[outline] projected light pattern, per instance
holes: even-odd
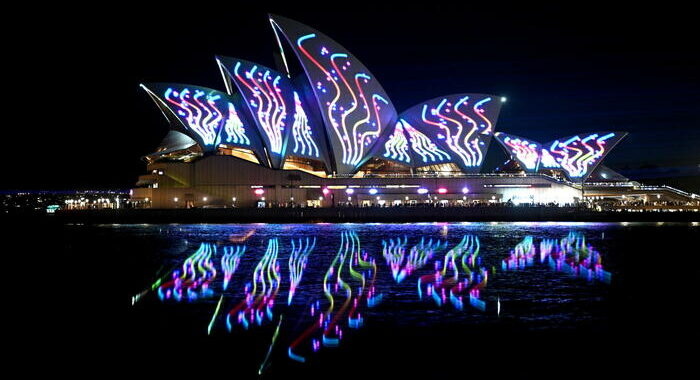
[[[226,135],[225,142],[229,144],[237,145],[241,145],[250,146],[250,139],[246,136],[246,132],[244,126],[236,112],[234,105],[232,103],[228,103],[229,116],[225,123],[224,127],[224,131]]]
[[[422,237],[420,243],[410,248],[407,255],[407,236],[402,240],[399,238],[396,239],[382,240],[382,254],[390,268],[394,279],[397,283],[401,282],[407,277],[417,270],[425,266],[433,256],[435,252],[447,246],[447,241],[443,244],[437,239],[434,243],[432,238],[427,242]]]
[[[189,301],[193,301],[201,297],[208,297],[213,295],[213,291],[210,288],[210,283],[216,278],[217,272],[212,257],[216,250],[216,246],[208,243],[202,243],[197,251],[191,256],[185,260],[180,269],[172,271],[171,280],[163,284],[158,287],[158,295],[161,300],[172,299],[180,301],[184,298]]]
[[[398,123],[402,124],[408,134],[412,150],[422,158],[422,163],[428,164],[445,162],[450,160],[450,155],[446,152],[438,148],[436,144],[431,141],[426,135],[413,127],[405,120],[401,119]]]
[[[586,243],[585,235],[571,230],[566,237],[561,239],[541,239],[539,247],[535,244],[533,236],[526,236],[510,253],[508,257],[503,260],[501,266],[503,270],[522,270],[537,264],[546,264],[554,270],[568,273],[574,276],[583,278],[589,281],[598,281],[610,284],[612,275],[603,268],[601,254],[591,245]]]
[[[495,135],[498,141],[505,147],[509,154],[517,160],[523,167],[527,171],[533,172],[537,170],[540,160],[540,155],[541,149],[540,144],[523,138],[498,132]]]
[[[545,144],[540,144],[532,140],[498,132],[495,136],[510,156],[515,159],[528,171],[536,171],[544,169],[562,169],[569,179],[585,179],[617,143],[627,135],[623,132],[599,132],[587,134],[582,134],[567,138],[561,139]]]
[[[238,246],[224,246],[224,255],[221,260],[221,266],[223,270],[224,274],[223,286],[223,290],[227,289],[232,276],[236,271],[240,263],[241,258],[245,252],[246,246],[236,245]]]
[[[393,133],[387,138],[384,144],[385,153],[382,155],[386,158],[410,164],[411,162],[411,158],[408,151],[408,141],[404,133],[401,123],[397,123]]]
[[[288,296],[288,305],[292,303],[292,300],[301,280],[308,261],[308,257],[314,249],[316,242],[315,236],[310,242],[308,236],[305,241],[299,238],[297,242],[294,240],[291,241],[292,249],[288,262],[290,285]]]
[[[282,76],[268,69],[260,68],[256,65],[246,69],[241,61],[237,61],[234,66],[232,79],[243,96],[249,109],[255,117],[257,124],[263,132],[268,148],[270,152],[279,155],[283,154],[285,131],[291,103],[283,93],[280,83]]]
[[[295,109],[294,120],[292,131],[295,146],[292,153],[304,156],[309,156],[317,158],[320,157],[319,149],[312,136],[312,129],[308,123],[308,119],[301,102],[298,93],[294,92]]]
[[[387,102],[384,98],[376,94],[365,93],[365,86],[372,79],[368,74],[361,72],[354,74],[346,73],[353,63],[347,54],[324,52],[319,49],[319,55],[310,53],[304,46],[305,41],[316,38],[316,34],[309,34],[298,38],[297,45],[299,50],[315,67],[323,73],[324,82],[318,81],[313,89],[325,109],[324,117],[332,128],[342,150],[342,163],[353,167],[357,165],[364,156],[364,153],[379,135],[383,125],[380,115],[380,102]],[[324,57],[325,65],[314,57]]]
[[[586,176],[591,172],[593,167],[606,155],[609,150],[608,145],[612,145],[610,148],[623,137],[613,132],[603,134],[595,133],[584,135],[577,135],[562,141],[558,140],[544,145],[549,149],[543,149],[543,157],[545,151],[554,159],[550,161],[549,157],[543,163],[543,167],[560,167],[565,170],[569,178],[582,178]],[[612,140],[612,144],[609,144],[608,140]]]
[[[434,108],[429,109],[429,105],[424,103],[421,116],[424,123],[437,127],[441,132],[437,138],[443,138],[450,150],[458,156],[466,167],[479,167],[483,161],[484,151],[483,147],[485,144],[478,136],[481,131],[476,121],[465,114],[459,111],[460,106],[467,106],[469,97],[463,97],[457,101],[454,106],[445,98]],[[483,128],[484,134],[488,134],[486,128]]]
[[[479,255],[480,245],[478,237],[473,235],[465,235],[457,245],[446,253],[443,260],[435,262],[435,272],[421,277],[418,281],[418,295],[422,300],[423,294],[432,299],[439,308],[449,300],[456,309],[463,310],[465,297],[470,305],[478,310],[485,311],[486,303],[480,299],[480,291],[486,286],[488,279],[488,271],[481,266],[481,259]],[[452,275],[448,276],[450,271]]]
[[[291,359],[301,362],[306,361],[304,352],[317,351],[323,346],[328,347],[338,346],[343,335],[344,328],[360,328],[363,324],[363,319],[359,309],[365,304],[369,306],[375,305],[382,296],[375,293],[374,283],[376,279],[377,269],[376,262],[368,257],[368,254],[361,249],[360,240],[355,232],[342,231],[340,245],[337,253],[323,278],[323,292],[326,298],[327,307],[322,310],[320,300],[310,306],[311,325],[295,339],[291,343],[288,348],[288,355]],[[304,350],[301,345],[310,340],[311,345]]]
[[[205,146],[215,146],[222,128],[232,132],[237,144],[249,145],[251,141],[247,138],[243,125],[238,116],[232,103],[224,98],[223,94],[213,90],[207,91],[201,88],[188,88],[174,89],[168,86],[163,95],[164,99],[180,120],[184,121],[184,125],[199,136]]]
[[[245,284],[245,299],[229,311],[226,317],[226,324],[229,331],[233,328],[231,318],[234,317],[236,321],[246,329],[253,323],[260,325],[266,320],[273,320],[273,313],[274,301],[279,291],[281,280],[280,267],[277,261],[279,250],[279,241],[276,237],[268,240],[267,250],[256,266],[253,273],[252,283]]]

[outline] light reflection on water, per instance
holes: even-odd
[[[207,325],[200,326],[202,334],[234,334],[253,329],[270,328],[272,337],[267,357],[261,358],[260,371],[264,370],[272,352],[282,352],[288,359],[304,362],[317,351],[342,344],[345,336],[375,320],[425,327],[442,323],[488,323],[504,318],[560,323],[581,318],[602,318],[597,307],[587,311],[585,307],[606,298],[614,271],[607,267],[604,232],[621,226],[590,223],[443,223],[373,224],[314,224],[292,225],[257,224],[237,225],[178,225],[122,226],[118,228],[149,228],[185,243],[185,252],[163,255],[164,272],[157,275],[153,284],[132,297],[132,304],[142,306],[141,313],[173,303],[203,305],[192,313],[208,310]],[[585,300],[575,310],[560,306],[578,302]],[[524,300],[543,307],[523,308]]]

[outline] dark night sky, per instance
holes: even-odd
[[[167,131],[167,124],[155,106],[139,88],[138,83],[160,81],[189,83],[225,90],[213,55],[236,56],[273,67],[274,37],[266,17],[267,11],[295,19],[328,34],[360,59],[382,83],[399,112],[423,100],[456,92],[485,92],[508,97],[496,129],[542,141],[585,131],[625,130],[631,133],[607,158],[606,165],[639,179],[657,176],[700,176],[699,61],[693,12],[677,4],[640,8],[641,2],[615,8],[581,1],[581,8],[538,6],[514,6],[496,1],[485,7],[470,5],[463,8],[447,5],[366,8],[335,12],[271,6],[265,9],[206,7],[189,7],[171,11],[119,6],[77,10],[61,6],[30,17],[26,27],[5,32],[22,36],[8,46],[14,58],[8,79],[24,98],[19,105],[24,122],[16,126],[20,136],[4,143],[8,149],[4,189],[129,188],[146,168],[140,157],[152,151]],[[494,140],[486,163],[489,169],[506,158]],[[174,3],[162,9],[174,9]]]

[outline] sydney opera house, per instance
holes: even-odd
[[[301,206],[305,207],[356,206],[384,206],[429,204],[450,206],[507,202],[518,203],[573,204],[579,202],[584,194],[583,184],[599,184],[588,194],[604,194],[629,180],[599,164],[625,136],[626,132],[612,131],[588,132],[543,143],[497,130],[497,122],[505,97],[473,93],[448,94],[424,101],[399,113],[374,75],[346,49],[323,34],[303,24],[278,16],[271,16],[270,21],[279,49],[276,53],[276,70],[238,58],[216,57],[226,92],[198,86],[170,83],[150,83],[141,85],[170,123],[170,130],[156,150],[144,157],[149,173],[141,176],[131,195],[132,202],[152,208]],[[482,163],[493,138],[511,158],[493,173],[482,173]]]

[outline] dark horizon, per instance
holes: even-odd
[[[158,13],[142,9],[112,9],[96,16],[52,15],[50,20],[38,16],[34,22],[47,30],[42,43],[15,43],[21,60],[12,72],[23,88],[49,89],[36,121],[38,131],[20,126],[20,142],[52,142],[28,153],[22,143],[10,144],[10,157],[17,159],[8,166],[12,181],[1,188],[26,190],[129,188],[146,169],[140,157],[153,151],[169,129],[157,106],[137,87],[142,82],[178,82],[225,89],[213,56],[220,55],[238,57],[274,67],[273,53],[278,48],[266,17],[268,12],[298,20],[330,36],[358,57],[380,81],[399,112],[423,100],[458,92],[490,93],[508,98],[495,129],[545,142],[584,131],[623,130],[631,133],[603,162],[633,179],[654,182],[655,178],[690,177],[690,190],[696,192],[700,178],[700,121],[696,110],[700,97],[697,69],[699,62],[689,10],[627,7],[566,9],[558,7],[514,7],[503,4],[490,8],[437,5],[416,10],[385,7],[370,11],[326,12],[282,8],[248,9],[237,7],[199,14]],[[494,140],[483,169],[489,171],[507,158]],[[23,114],[33,116],[37,110],[21,110]]]

